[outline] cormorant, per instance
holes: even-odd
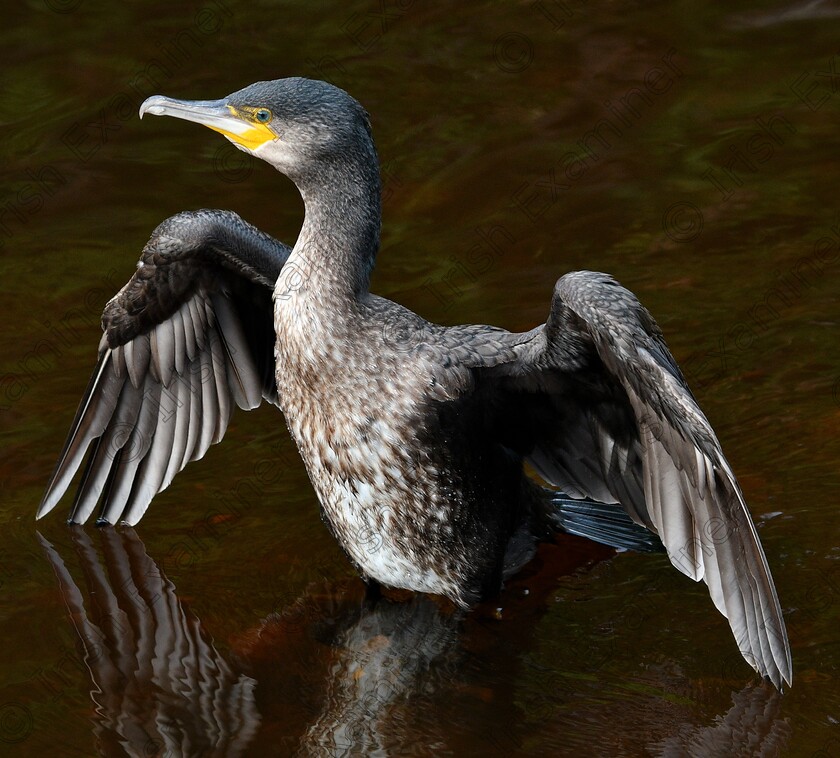
[[[165,221],[154,231],[128,284],[105,306],[99,360],[38,513],[39,518],[56,506],[88,453],[69,521],[82,524],[101,500],[99,524],[136,523],[177,472],[223,437],[234,403],[249,410],[266,399],[281,408],[318,496],[325,522],[367,582],[446,596],[463,608],[498,592],[504,579],[533,557],[536,542],[560,529],[620,547],[664,547],[674,567],[695,580],[705,579],[715,605],[727,617],[743,657],[778,687],[792,679],[790,651],[779,602],[761,545],[735,477],[653,318],[631,293],[606,274],[578,270],[557,280],[547,322],[523,334],[488,326],[438,326],[369,291],[369,280],[380,238],[380,179],[368,114],[354,98],[329,83],[293,78],[255,83],[221,100],[189,102],[153,95],[139,111],[194,121],[220,132],[238,147],[270,163],[295,183],[305,201],[305,219],[293,250],[226,211],[184,212]],[[542,487],[523,471],[527,461],[552,489]]]

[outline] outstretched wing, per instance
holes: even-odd
[[[83,524],[101,501],[100,523],[138,523],[155,494],[165,489],[189,461],[200,459],[225,433],[234,405],[252,410],[264,399],[277,403],[273,354],[272,289],[290,249],[225,210],[177,214],[158,227],[145,247],[135,274],[104,309],[98,363],[79,407],[62,452],[37,513],[39,519],[59,502],[87,455],[69,521]]]
[[[570,495],[619,504],[634,521],[658,534],[674,566],[694,580],[705,580],[716,607],[728,618],[740,650],[749,663],[778,686],[792,678],[790,651],[780,606],[764,553],[734,474],[709,423],[689,389],[654,320],[633,295],[606,274],[575,271],[557,281],[548,323],[526,334],[501,334],[495,330],[462,335],[456,340],[473,359],[465,358],[479,384],[491,390],[505,444],[519,451],[547,481]]]

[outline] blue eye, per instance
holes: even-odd
[[[261,123],[267,123],[271,120],[272,116],[271,112],[267,109],[260,109],[256,111],[255,116],[256,120]]]

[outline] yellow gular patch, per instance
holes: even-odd
[[[208,124],[210,128],[224,135],[235,142],[250,150],[253,150],[270,141],[278,138],[265,124],[256,123],[250,120],[247,115],[239,112],[232,106],[227,106],[233,117],[239,121],[241,128],[233,131]]]

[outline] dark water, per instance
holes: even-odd
[[[825,3],[764,4],[542,2],[458,4],[380,3],[95,3],[88,0],[33,0],[5,10],[0,111],[5,179],[0,213],[4,323],[0,336],[0,520],[0,638],[4,652],[0,693],[0,752],[23,755],[383,754],[840,755],[840,555],[837,510],[840,362],[836,347],[840,274],[838,8]],[[795,686],[781,698],[751,675],[708,595],[657,557],[617,554],[571,538],[546,547],[494,608],[479,608],[461,626],[428,597],[363,608],[360,582],[319,520],[315,497],[276,410],[237,415],[226,439],[158,498],[137,531],[68,530],[58,511],[35,528],[34,511],[94,362],[102,305],[129,276],[148,233],[166,216],[186,208],[225,206],[290,243],[300,225],[302,204],[290,183],[197,126],[165,119],[136,120],[138,103],[155,91],[183,98],[217,98],[252,81],[289,75],[326,78],[349,90],[369,108],[385,171],[385,225],[374,289],[444,323],[489,322],[520,330],[545,320],[554,279],[575,267],[609,271],[637,293],[660,321],[743,486],[775,576],[793,647]]]

